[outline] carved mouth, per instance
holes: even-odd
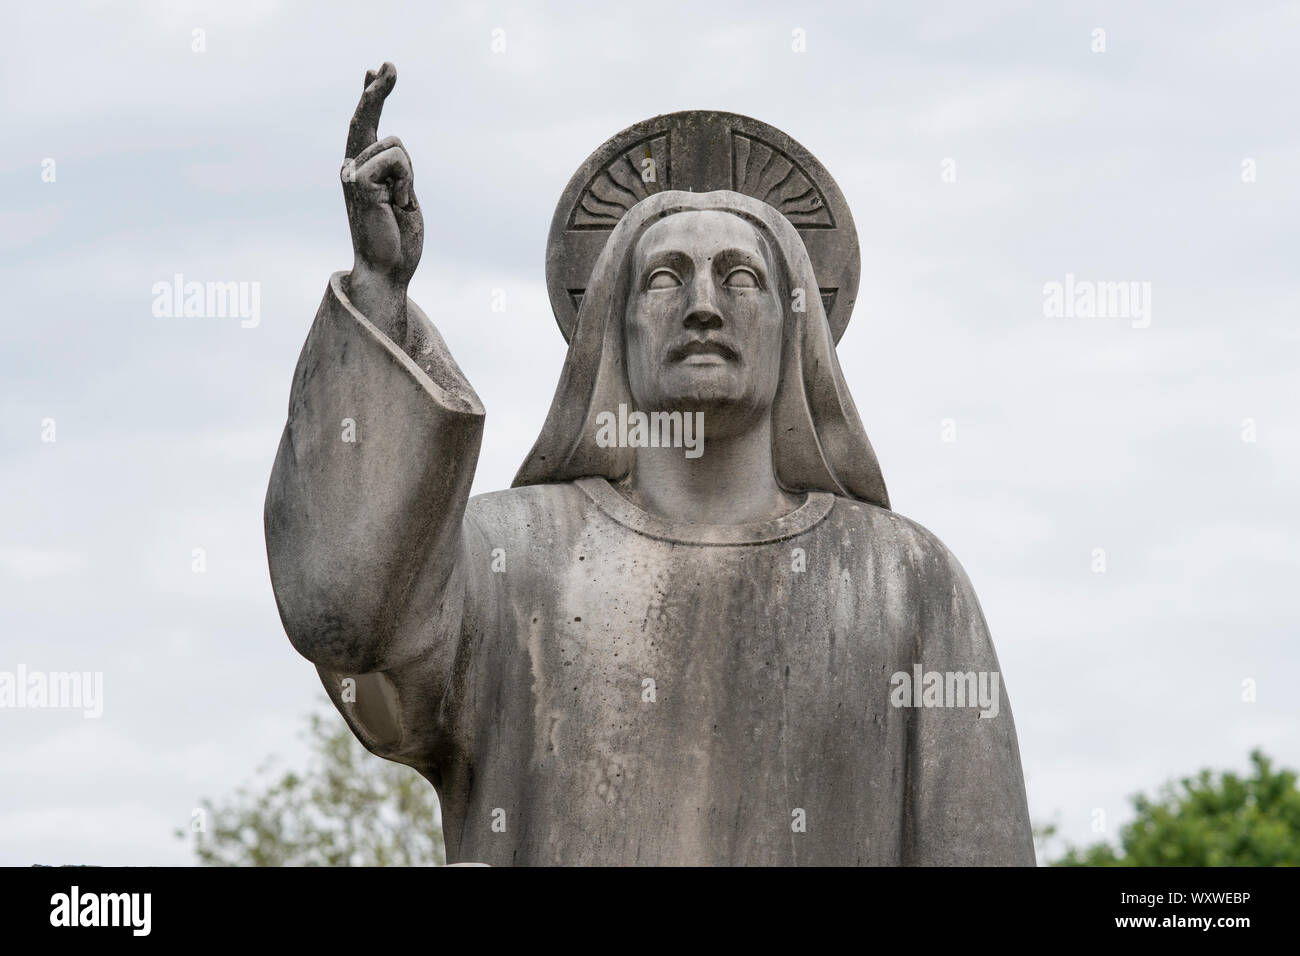
[[[669,362],[680,362],[698,356],[710,356],[730,361],[737,360],[739,356],[735,350],[725,343],[717,340],[709,339],[707,340],[695,340],[676,346],[669,352],[668,357]]]

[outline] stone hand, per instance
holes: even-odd
[[[396,83],[396,69],[386,61],[378,71],[368,70],[362,94],[349,128],[345,160],[341,175],[355,258],[350,284],[356,297],[378,304],[388,301],[404,302],[406,289],[422,254],[424,228],[422,215],[413,190],[413,170],[409,156],[399,138],[392,136],[377,141],[377,128],[384,102]]]

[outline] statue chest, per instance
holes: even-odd
[[[655,541],[622,529],[576,536],[541,570],[519,575],[496,595],[495,633],[476,642],[475,735],[465,740],[464,769],[474,776],[465,807],[468,858],[491,862],[509,845],[514,862],[890,862],[896,852],[907,719],[889,704],[890,675],[911,664],[915,626],[886,561],[836,524],[825,523],[787,540],[730,547]],[[502,810],[507,830],[482,829],[495,810]],[[528,834],[505,840],[512,817]]]

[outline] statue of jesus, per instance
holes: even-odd
[[[350,271],[332,276],[298,363],[264,511],[270,568],[280,614],[292,645],[313,663],[340,713],[369,750],[417,769],[438,789],[448,861],[509,864],[1033,865],[1034,852],[1014,724],[985,620],[965,572],[937,537],[890,509],[879,467],[843,378],[808,250],[793,224],[774,206],[739,192],[660,190],[634,203],[611,230],[587,283],[548,419],[509,490],[469,498],[485,417],[480,401],[407,287],[422,253],[423,223],[408,153],[396,137],[376,138],[380,111],[397,73],[390,64],[369,73],[349,134],[342,182],[356,258]],[[698,421],[695,455],[673,436]],[[635,418],[642,441],[609,424]]]

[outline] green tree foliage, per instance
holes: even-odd
[[[1155,800],[1140,794],[1133,798],[1136,818],[1121,829],[1119,849],[1103,842],[1083,849],[1071,848],[1055,866],[1261,866],[1300,865],[1300,795],[1295,771],[1273,769],[1270,759],[1257,749],[1250,754],[1252,774],[1244,779],[1230,772],[1214,775],[1208,770],[1163,787]]]
[[[430,783],[412,769],[371,755],[336,716],[310,715],[306,735],[312,755],[306,772],[288,771],[278,775],[271,760],[258,769],[258,783],[240,788],[220,806],[203,800],[203,813],[191,831],[177,830],[178,838],[194,838],[194,851],[203,866],[396,866],[439,865],[445,861],[436,793]]]

